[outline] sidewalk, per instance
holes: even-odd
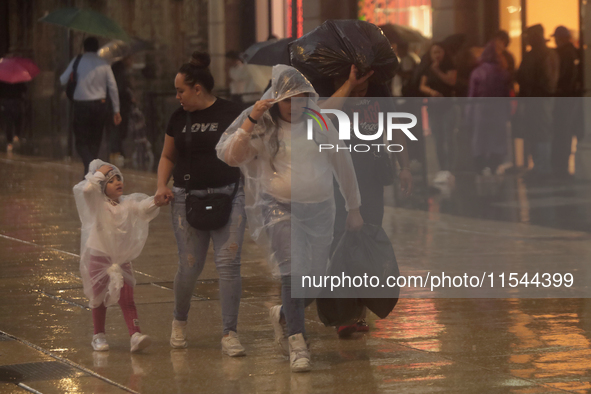
[[[313,304],[307,311],[307,330],[311,337],[313,371],[305,374],[291,374],[288,361],[277,354],[272,343],[273,331],[268,319],[268,307],[280,303],[278,284],[272,279],[261,252],[247,236],[242,255],[243,290],[239,321],[239,334],[248,356],[234,360],[221,354],[221,320],[216,271],[210,256],[195,291],[189,322],[189,349],[171,350],[169,340],[173,306],[173,286],[177,257],[169,206],[152,222],[147,246],[134,264],[137,275],[136,300],[142,330],[153,338],[153,345],[142,354],[130,355],[128,333],[119,308],[108,309],[107,330],[111,350],[105,354],[91,351],[92,322],[79,277],[78,261],[80,225],[71,189],[82,177],[82,165],[48,161],[37,157],[9,157],[0,153],[0,252],[0,393],[27,393],[27,387],[42,393],[384,393],[588,393],[591,389],[591,299],[401,299],[393,313],[384,321],[369,317],[370,333],[339,341],[333,328],[324,327],[319,321]],[[388,208],[384,228],[391,235],[400,265],[419,269],[426,259],[435,258],[448,265],[459,259],[495,260],[500,255],[517,262],[524,259],[591,261],[590,234],[515,223],[499,222]],[[155,193],[155,174],[123,170],[127,192]],[[3,366],[24,373],[22,387],[2,382]]]

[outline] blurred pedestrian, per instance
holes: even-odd
[[[12,152],[15,146],[19,146],[24,120],[25,99],[27,88],[26,83],[20,83],[12,84],[0,82],[0,124],[6,135],[7,148],[7,152]]]
[[[217,158],[215,148],[222,134],[241,111],[241,106],[213,95],[214,79],[209,68],[211,60],[209,54],[197,51],[192,54],[191,61],[182,65],[175,79],[176,97],[181,105],[170,117],[158,170],[158,188],[155,199],[158,204],[172,202],[172,222],[178,249],[179,261],[174,283],[175,305],[170,344],[174,348],[187,348],[187,322],[195,285],[204,267],[210,242],[213,241],[214,260],[219,276],[219,285],[222,319],[222,352],[232,357],[245,356],[245,350],[239,341],[237,333],[238,315],[241,293],[241,281],[240,270],[242,246],[246,221],[244,209],[245,198],[239,169],[231,167]],[[226,223],[217,223],[220,227],[188,220],[188,212],[195,210],[201,213],[202,220],[208,218],[192,201],[191,196],[211,199],[209,209],[225,210],[229,217]],[[174,183],[171,191],[167,185],[172,174]]]
[[[260,76],[256,75],[256,68],[265,66],[250,65],[244,64],[238,52],[234,51],[230,51],[226,53],[226,68],[228,73],[228,77],[230,92],[230,99],[235,102],[241,104],[243,108],[255,102],[260,96],[260,90],[261,80]],[[266,79],[263,83],[267,83]]]
[[[452,136],[455,120],[455,112],[452,102],[443,98],[449,98],[455,95],[454,89],[457,81],[457,70],[446,50],[442,43],[434,43],[430,49],[428,62],[429,66],[424,68],[420,84],[420,90],[425,96],[430,97],[428,108],[429,125],[436,144],[438,161],[440,169],[434,180],[435,183],[444,183],[453,182],[453,176],[449,171],[451,167]]]
[[[519,93],[520,97],[552,97],[556,92],[559,76],[560,65],[558,56],[556,52],[547,46],[547,41],[544,35],[544,29],[542,25],[538,24],[527,28],[525,35],[526,43],[532,48],[525,53],[521,64],[517,73],[517,78],[520,88]]]
[[[114,114],[113,121],[115,125],[119,125],[121,121],[118,90],[116,81],[111,68],[105,60],[98,56],[99,43],[96,37],[88,37],[83,41],[84,53],[80,57],[77,67],[77,83],[73,98],[74,102],[74,119],[73,123],[76,149],[84,164],[84,174],[88,172],[89,165],[92,160],[98,157],[104,126],[108,116],[107,105],[107,90],[112,102],[112,106]],[[73,70],[73,66],[77,59],[74,57],[60,78],[61,85],[66,85]]]
[[[396,53],[399,59],[399,66],[392,81],[392,95],[396,97],[407,96],[412,92],[410,87],[413,75],[416,68],[420,63],[420,58],[413,52],[409,51],[409,47],[408,43],[400,43],[396,45]]]
[[[510,42],[510,37],[508,33],[504,30],[500,30],[494,35],[493,39],[502,50],[500,58],[500,65],[503,69],[507,70],[510,74],[512,79],[514,78],[515,68],[515,58],[508,49]]]
[[[110,124],[107,128],[109,131],[109,143],[110,161],[119,166],[123,166],[124,161],[122,144],[126,137],[128,132],[131,113],[135,100],[133,92],[133,86],[131,82],[130,73],[133,63],[133,56],[128,56],[112,64],[111,68],[116,81],[119,98],[121,121],[118,125],[114,124]]]
[[[510,104],[504,100],[497,100],[469,102],[467,109],[468,126],[472,131],[472,148],[477,174],[495,174],[507,152],[507,126],[510,115]],[[510,93],[510,74],[503,64],[503,48],[497,44],[497,40],[492,40],[485,48],[480,59],[480,64],[471,74],[469,93],[469,97],[480,98],[488,97],[492,98],[509,97]]]
[[[528,99],[522,100],[524,117],[521,123],[524,128],[524,140],[531,153],[534,163],[534,169],[525,178],[531,180],[540,180],[547,177],[551,171],[551,152],[553,101],[551,97],[555,95],[559,76],[559,59],[557,54],[554,50],[547,47],[547,41],[544,35],[544,29],[542,25],[538,24],[528,28],[525,33],[525,41],[532,49],[525,53],[517,74],[517,81],[519,85],[519,96]]]
[[[384,214],[384,187],[393,184],[395,176],[390,156],[387,151],[374,149],[369,151],[359,152],[352,150],[351,156],[357,179],[361,200],[360,212],[364,222],[381,227]],[[336,98],[389,97],[389,95],[375,96],[379,92],[375,86],[369,82],[372,72],[358,78],[358,69],[352,64],[349,76],[345,78],[338,78],[333,81],[335,91],[331,97]],[[398,130],[393,135],[392,143],[401,145],[404,149],[396,154],[401,169],[399,175],[401,191],[408,197],[412,190],[412,178],[406,140],[405,136]],[[359,131],[363,134],[375,134],[376,123],[372,116],[373,112],[361,111],[367,107],[367,103],[359,103],[355,100],[351,100],[348,104],[346,101],[342,109],[353,120],[353,113],[357,111],[359,118]],[[335,250],[345,231],[347,217],[346,202],[335,181],[334,189],[336,210],[333,241],[331,247],[331,253]],[[349,325],[337,327],[337,333],[340,338],[348,337],[355,332],[366,332],[370,329],[365,320],[366,308],[365,308],[357,321]],[[353,133],[350,140],[345,143],[349,146],[354,146],[365,142]],[[372,103],[375,112],[386,112],[389,108],[380,108],[383,102],[377,101]],[[331,104],[325,108],[341,108]],[[323,107],[331,101],[336,100],[327,100]],[[382,88],[383,93],[388,90]]]
[[[247,75],[245,72],[245,66],[237,51],[228,51],[225,56],[226,58],[226,69],[229,83],[230,95],[230,100],[243,105],[242,95],[245,91],[245,86],[247,82]]]
[[[552,154],[551,159],[553,172],[556,178],[563,179],[569,176],[568,164],[572,149],[573,134],[582,137],[582,107],[581,98],[576,98],[581,95],[581,89],[578,69],[579,61],[578,49],[573,45],[570,31],[565,26],[558,26],[553,35],[560,64],[559,76],[557,84],[553,123]]]

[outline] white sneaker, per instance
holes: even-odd
[[[187,321],[183,321],[173,320],[172,325],[172,331],[171,335],[170,342],[171,347],[176,349],[187,348],[188,345],[186,339],[186,333]]]
[[[227,355],[231,357],[236,357],[245,356],[246,354],[244,347],[241,344],[239,340],[236,332],[230,331],[228,335],[223,337],[221,341],[222,347],[222,352]]]
[[[269,315],[274,331],[274,335],[275,337],[274,342],[277,349],[282,355],[286,356],[290,355],[288,340],[288,334],[287,327],[285,323],[281,323],[281,305],[277,305],[270,308]]]
[[[137,332],[132,335],[132,336],[130,340],[131,350],[132,353],[138,352],[146,348],[151,344],[151,340],[149,336]]]
[[[292,373],[293,372],[305,372],[310,371],[311,367],[310,360],[310,353],[307,345],[302,334],[297,334],[289,337],[290,363]]]
[[[104,333],[98,333],[100,334],[95,334],[91,343],[94,350],[97,351],[107,351],[109,350],[109,346],[107,342],[106,337]]]

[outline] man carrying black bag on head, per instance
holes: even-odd
[[[61,85],[66,85],[70,80],[75,82],[72,99],[74,104],[74,129],[76,149],[84,164],[84,174],[88,172],[89,163],[98,157],[103,130],[107,116],[107,90],[112,101],[114,116],[113,121],[116,126],[121,122],[121,118],[119,106],[119,99],[117,85],[111,68],[107,62],[98,56],[99,43],[96,37],[89,37],[84,40],[84,54],[78,56],[72,60],[60,78]],[[70,81],[69,88],[74,86]]]

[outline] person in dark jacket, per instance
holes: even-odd
[[[21,83],[11,84],[0,82],[0,127],[5,130],[7,145],[7,152],[12,152],[14,145],[18,145],[24,119],[24,115],[25,97],[27,89],[25,83]]]
[[[134,101],[132,85],[129,75],[129,71],[133,64],[133,58],[128,56],[112,64],[111,66],[117,85],[120,107],[121,123],[117,125],[110,125],[109,130],[109,141],[110,161],[120,166],[123,166],[122,148],[122,144],[126,137],[129,126],[129,121],[132,108]]]
[[[559,60],[559,75],[556,90],[556,99],[554,108],[552,145],[551,156],[553,175],[561,180],[569,176],[568,166],[571,153],[573,135],[581,136],[583,130],[582,126],[582,109],[580,100],[580,87],[578,67],[579,61],[578,51],[571,41],[571,34],[565,26],[558,26],[553,35]]]
[[[485,102],[479,101],[469,104],[467,108],[468,117],[467,122],[472,128],[472,149],[477,173],[490,173],[494,174],[501,163],[507,152],[507,125],[510,115],[510,108],[506,100],[490,100]],[[503,55],[502,48],[498,47],[495,39],[488,43],[481,56],[481,64],[472,72],[469,87],[469,97],[510,97],[510,74],[502,64]]]
[[[545,179],[551,173],[550,157],[551,146],[553,101],[551,97],[555,96],[558,79],[559,69],[558,56],[554,50],[547,47],[543,26],[538,24],[528,28],[525,33],[526,42],[531,46],[531,50],[525,53],[517,74],[517,81],[520,87],[519,96],[529,98],[522,101],[524,118],[522,123],[524,128],[524,138],[527,148],[531,153],[534,163],[534,168],[525,178],[533,181]]]

